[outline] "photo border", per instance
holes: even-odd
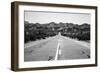
[[[53,69],[68,68],[83,67],[97,66],[97,7],[95,6],[91,6],[77,5],[62,4],[56,4],[46,3],[42,3],[28,2],[24,2],[14,1],[16,2],[12,2],[11,5],[11,70],[16,71],[21,71],[34,70],[38,70]],[[19,13],[18,14],[19,10],[19,5],[30,5],[33,6],[31,5],[40,6],[54,7],[58,7],[67,8],[65,7],[71,8],[75,8],[90,9],[94,9],[95,11],[95,64],[91,64],[77,65],[70,65],[58,66],[42,67],[28,68],[19,68],[19,61],[18,63],[19,59],[18,57],[19,53],[18,51],[19,51],[18,47],[19,45],[18,41],[19,42],[18,38],[19,39],[18,35],[19,37],[19,15],[18,17]]]

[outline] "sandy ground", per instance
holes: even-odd
[[[26,44],[25,43],[24,50],[24,61],[44,61],[55,60],[56,52],[57,54],[57,47],[57,46],[59,42],[59,47],[60,51],[59,50],[58,52],[60,52],[60,55],[59,53],[58,53],[58,57],[57,60],[62,60],[77,59],[86,59],[90,58],[90,44],[85,42],[79,41],[69,38],[62,36],[59,34],[59,35],[45,39],[39,40],[34,42],[30,42]]]

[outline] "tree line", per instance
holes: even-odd
[[[26,21],[24,21],[24,41],[25,43],[29,41],[34,41],[38,40],[43,39],[57,35],[60,31],[61,33],[61,35],[64,36],[77,39],[80,40],[90,40],[90,24],[84,23],[80,25],[72,23],[61,23],[63,22],[58,23],[52,22],[43,24],[37,23],[30,23]]]

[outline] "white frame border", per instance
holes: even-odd
[[[19,37],[18,35],[19,39],[19,44],[18,48],[19,46],[19,52],[18,50],[19,54],[18,56],[19,60],[18,58],[19,62],[18,60],[19,66],[19,68],[26,68],[30,67],[28,68],[33,67],[31,68],[39,67],[43,67],[58,66],[62,66],[67,65],[65,66],[69,65],[67,66],[74,65],[78,65],[91,64],[95,64],[95,41],[94,43],[95,39],[95,11],[94,9],[90,9],[76,8],[68,8],[70,7],[66,8],[68,7],[64,8],[58,7],[53,7],[39,6],[31,6],[23,5],[19,5],[19,10],[18,14],[19,12],[19,16],[18,20],[19,18],[19,24],[18,22],[19,26]],[[67,60],[55,61],[46,61],[32,62],[24,62],[24,40],[23,36],[24,38],[24,32],[23,34],[24,30],[24,10],[28,10],[41,11],[53,11],[58,12],[56,11],[61,12],[65,11],[63,12],[66,12],[70,11],[68,12],[85,13],[90,13],[91,15],[91,30],[92,28],[91,33],[91,49],[90,47],[91,51],[90,49],[91,53],[91,58],[89,59],[85,59],[79,60],[81,59],[77,60],[69,60],[65,61]]]

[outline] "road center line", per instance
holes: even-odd
[[[59,50],[59,46],[60,48],[59,41],[57,47],[55,58],[56,61],[58,58]]]
[[[58,59],[61,54],[60,44],[61,38],[60,40],[61,34],[59,32],[58,37],[58,41],[56,53],[55,58],[54,60],[58,60]]]

